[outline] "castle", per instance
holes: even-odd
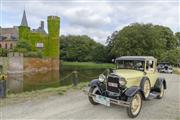
[[[48,16],[47,21],[48,31],[48,35],[44,29],[44,23],[42,20],[40,25],[41,26],[36,29],[31,29],[28,25],[26,14],[25,10],[24,10],[22,19],[21,23],[19,27],[7,28],[1,28],[0,26],[0,48],[11,49],[12,49],[16,46],[16,42],[19,40],[23,40],[28,42],[32,46],[32,50],[35,51],[41,51],[43,55],[43,57],[54,58],[59,58],[59,36],[60,22],[60,18],[56,16]]]
[[[21,25],[19,27],[19,40],[24,40],[28,41],[31,45],[32,46],[32,50],[37,51],[35,50],[40,50],[43,54],[44,57],[59,58],[59,36],[60,22],[60,18],[56,16],[48,16],[47,21],[48,30],[48,34],[45,32],[44,27],[44,23],[42,20],[40,26],[38,29],[33,29],[32,31],[28,25],[28,24],[25,11],[24,10],[23,17],[21,23]]]

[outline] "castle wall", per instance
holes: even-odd
[[[19,53],[11,53],[7,56],[9,57],[0,57],[0,65],[3,66],[3,72],[6,73],[10,73],[8,74],[14,73],[12,74],[17,73],[23,73],[34,72],[38,72],[55,71],[59,71],[59,63],[60,65],[59,60],[58,58],[37,58],[23,57],[23,55]]]
[[[23,60],[24,59],[22,54],[20,53],[9,53],[8,56],[8,73],[22,73],[23,71],[23,63],[24,65]]]
[[[48,16],[48,32],[49,36],[48,34],[49,49],[49,57],[55,58],[59,58],[59,48],[60,44],[59,46],[60,42],[59,34],[60,24],[60,18],[56,16]]]
[[[41,72],[46,71],[59,70],[59,59],[45,58],[24,58],[24,72]]]
[[[0,57],[0,66],[4,67],[3,68],[3,72],[6,73],[7,73],[8,65],[8,58],[6,57]]]
[[[37,51],[38,50],[42,51],[44,57],[48,57],[48,50],[49,52],[48,45],[48,36],[47,35],[35,32],[30,32],[29,35],[29,42],[32,46],[32,50]],[[42,48],[37,48],[37,44],[39,43],[43,43],[44,47]]]

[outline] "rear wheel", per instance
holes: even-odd
[[[96,94],[100,93],[98,92],[98,88],[96,87],[91,87],[89,91],[89,93]],[[99,103],[98,104],[94,98],[92,98],[94,97],[88,96],[90,103],[94,105],[98,105]]]
[[[127,112],[129,117],[133,118],[137,117],[141,110],[142,104],[142,99],[141,94],[142,93],[138,92],[133,96],[128,98],[128,102],[130,102],[130,106],[127,108]]]
[[[162,84],[160,89],[160,93],[157,97],[158,99],[162,99],[164,95],[164,85]]]

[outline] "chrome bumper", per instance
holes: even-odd
[[[115,104],[120,106],[129,107],[130,106],[130,102],[128,102],[126,101],[113,99],[108,97],[110,100],[110,104]],[[96,94],[93,94],[88,91],[88,89],[84,89],[83,92],[89,96],[95,98],[96,98]]]

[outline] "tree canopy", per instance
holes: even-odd
[[[156,57],[159,61],[165,61],[169,62],[173,64],[178,64],[180,61],[180,32],[178,32],[174,34],[172,30],[169,28],[161,25],[145,24],[134,23],[124,27],[124,28],[118,31],[113,32],[107,39],[107,44],[106,46],[96,42],[91,38],[86,35],[68,35],[66,36],[62,35],[60,39],[60,47],[61,51],[60,55],[62,60],[69,61],[80,61],[80,62],[84,61],[107,62],[111,62],[111,60],[117,57],[122,56],[132,55],[133,56],[152,56]]]
[[[107,48],[108,46],[109,55],[111,55],[113,57],[123,56],[130,55],[138,55],[153,56],[161,60],[163,59],[166,52],[173,49],[177,48],[178,43],[177,39],[170,28],[164,26],[148,24],[143,24],[136,23],[132,24],[129,24],[131,25],[125,27],[121,30],[113,32],[112,35],[108,37],[107,41],[108,43]],[[178,48],[177,52],[179,50]]]
[[[91,38],[85,35],[70,35],[66,36],[62,35],[60,39],[61,39],[60,44],[61,53],[60,54],[61,59],[67,61],[94,61],[98,62],[98,61],[102,62],[105,61],[104,55],[105,50],[104,46],[98,43],[97,43]]]

